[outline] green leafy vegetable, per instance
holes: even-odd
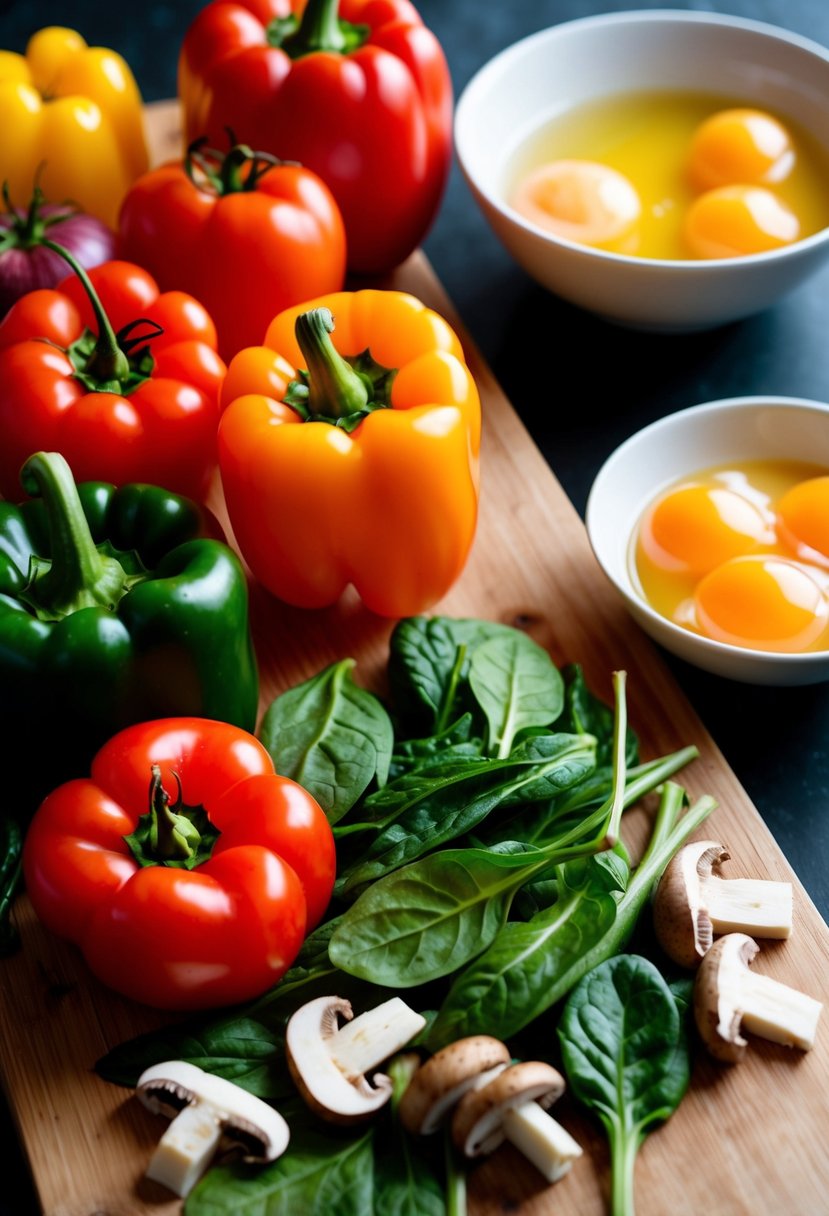
[[[516,734],[527,728],[548,726],[559,717],[564,703],[564,681],[548,654],[525,634],[514,630],[506,635],[495,635],[477,647],[472,654],[468,677],[471,690],[485,714],[489,730],[489,750],[500,758],[510,755]]]
[[[691,1074],[683,1011],[673,993],[654,965],[637,955],[620,955],[608,959],[584,976],[567,1001],[558,1028],[563,1060],[570,1088],[579,1100],[597,1113],[607,1131],[612,1151],[612,1216],[634,1216],[633,1186],[635,1155],[648,1133],[673,1113],[687,1090]]]
[[[276,698],[264,715],[260,736],[279,773],[296,781],[314,795],[333,825],[346,814],[375,779],[380,787],[386,782],[393,745],[393,730],[388,714],[376,696],[354,684],[352,673],[355,660],[345,659],[328,667],[317,675]]]

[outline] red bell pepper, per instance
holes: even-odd
[[[130,482],[151,483],[192,498],[204,499],[217,459],[218,392],[226,369],[217,352],[216,327],[198,300],[177,290],[161,294],[150,274],[129,263],[116,261],[102,264],[87,274],[74,262],[76,272],[53,289],[34,290],[18,301],[0,324],[0,494],[14,502],[20,497],[19,470],[32,453],[42,450],[59,451],[67,460],[77,481],[106,481],[119,485]]]
[[[232,1004],[258,995],[276,983],[297,955],[304,936],[322,918],[333,888],[335,865],[333,836],[325,815],[311,795],[295,782],[276,774],[268,753],[252,735],[227,724],[203,719],[173,718],[138,724],[115,735],[94,757],[90,778],[68,781],[48,796],[34,816],[26,838],[23,861],[27,890],[36,913],[51,931],[79,945],[94,975],[120,993],[154,1007],[185,1010]]]
[[[190,141],[206,134],[215,145],[227,127],[248,144],[299,162],[316,172],[332,190],[345,219],[349,270],[361,273],[385,272],[401,262],[422,239],[439,206],[450,162],[452,103],[451,79],[442,49],[408,0],[329,0],[308,0],[301,20],[293,15],[290,0],[215,0],[198,15],[185,36],[179,63],[179,91],[184,104],[186,133]]]
[[[204,303],[217,326],[221,355],[228,360],[241,348],[261,343],[273,317],[284,309],[316,295],[341,289],[344,280],[346,252],[342,217],[328,187],[310,170],[237,145],[225,155],[193,144],[183,162],[173,162],[143,175],[131,188],[120,211],[120,253],[149,270],[163,288],[183,288]]]

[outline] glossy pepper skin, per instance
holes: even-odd
[[[238,145],[225,154],[193,147],[183,162],[170,163],[141,177],[128,192],[119,217],[121,255],[149,270],[163,289],[182,288],[204,303],[217,327],[220,353],[227,360],[242,347],[261,342],[270,322],[279,311],[316,295],[341,289],[345,273],[345,232],[338,206],[320,177],[299,165],[282,163]]]
[[[297,161],[316,172],[330,187],[346,221],[348,268],[355,273],[382,273],[403,261],[422,239],[440,203],[451,159],[452,84],[442,48],[407,0],[309,0],[299,24],[288,0],[215,0],[198,15],[185,36],[179,63],[179,92],[184,105],[186,133],[190,140],[206,134],[215,145],[227,126],[245,143]]]
[[[12,199],[29,198],[37,175],[45,196],[56,202],[72,200],[82,212],[96,216],[114,229],[120,204],[131,183],[148,168],[140,95],[127,63],[115,51],[88,46],[78,32],[60,27],[46,27],[30,38],[25,55],[0,51],[0,182],[8,182]]]
[[[19,493],[18,473],[25,459],[36,450],[58,450],[67,458],[77,481],[146,482],[201,500],[206,495],[215,466],[218,394],[225,367],[217,352],[216,328],[203,306],[191,296],[179,291],[161,293],[153,278],[138,266],[114,260],[93,269],[88,277],[104,312],[94,311],[80,277],[71,275],[54,290],[36,290],[21,298],[0,324],[0,494],[14,501]]]
[[[366,290],[325,297],[279,314],[268,331],[265,346],[241,351],[231,363],[222,391],[226,405],[219,431],[220,468],[229,514],[240,549],[258,580],[279,598],[297,606],[315,608],[333,604],[351,582],[370,610],[393,618],[420,613],[438,602],[460,574],[473,541],[477,515],[480,402],[456,335],[442,318],[407,293]],[[309,328],[316,330],[309,344],[297,339]],[[307,378],[295,369],[310,369]]]
[[[164,1009],[189,1010],[227,1005],[253,998],[276,983],[295,958],[306,932],[322,918],[333,888],[335,865],[333,835],[323,812],[310,794],[291,780],[277,775],[267,752],[253,736],[230,725],[191,718],[174,718],[137,724],[114,736],[93,758],[90,777],[71,780],[50,793],[34,815],[24,847],[23,866],[27,889],[36,913],[49,929],[79,945],[92,972],[104,983],[136,1001]]]
[[[18,506],[0,502],[0,725],[8,758],[31,755],[33,738],[47,739],[32,770],[25,763],[9,764],[19,785],[18,804],[30,814],[43,792],[74,773],[114,731],[130,723],[170,714],[190,714],[226,720],[248,730],[255,725],[259,680],[249,631],[247,583],[239,560],[224,543],[203,536],[205,519],[194,503],[154,486],[86,483],[76,488],[65,461],[57,453],[40,454],[29,459],[23,475],[28,491],[39,496]]]

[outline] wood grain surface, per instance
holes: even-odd
[[[795,931],[789,942],[765,946],[754,967],[825,1001],[829,998],[829,932],[740,785],[649,641],[633,624],[592,557],[582,523],[476,350],[466,347],[481,393],[484,416],[481,511],[478,532],[467,569],[436,612],[498,620],[524,628],[560,662],[580,662],[592,689],[610,700],[612,671],[628,671],[629,714],[646,759],[694,742],[702,754],[679,778],[694,796],[710,792],[720,804],[703,830],[725,842],[734,857],[733,872],[793,880],[795,888]],[[142,1173],[163,1125],[124,1090],[103,1082],[93,1072],[94,1063],[109,1047],[164,1022],[163,1016],[116,997],[90,978],[77,951],[41,930],[25,897],[15,909],[24,949],[0,968],[0,1035],[3,1079],[46,1216],[173,1216],[182,1206]],[[727,1070],[697,1054],[691,1090],[674,1117],[645,1142],[636,1168],[638,1216],[825,1216],[829,1211],[829,1097],[829,1014],[824,1013],[815,1047],[808,1055],[755,1041],[744,1064]],[[252,621],[262,673],[262,708],[279,692],[348,653],[357,660],[357,681],[379,688],[391,623],[371,615],[348,595],[336,608],[315,613],[292,610],[252,587]],[[608,1207],[608,1161],[603,1136],[565,1097],[558,1115],[585,1147],[585,1156],[562,1182],[551,1188],[507,1145],[472,1173],[470,1187],[472,1216],[520,1211],[521,1216],[601,1216]],[[390,285],[411,291],[459,325],[430,265],[417,254],[393,276]],[[622,834],[635,851],[646,825],[650,807],[626,814]],[[169,108],[156,111],[158,129],[169,133]],[[217,490],[212,505],[224,510]]]

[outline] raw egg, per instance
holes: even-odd
[[[768,184],[781,182],[791,173],[795,162],[795,154],[790,135],[786,127],[772,115],[760,110],[745,108],[729,108],[714,114],[700,125],[692,137],[688,160],[689,174],[695,190],[706,190],[732,184]]]
[[[777,506],[781,527],[782,540],[797,552],[803,545],[809,551],[808,556],[813,560],[824,559],[829,566],[829,475],[804,480],[786,492],[779,501]]]
[[[632,252],[636,243],[636,226],[641,213],[639,196],[629,180],[617,170],[596,162],[577,160],[559,160],[541,166],[520,181],[510,201],[516,210],[537,226],[568,240],[618,252]]]
[[[713,570],[700,581],[694,595],[697,622],[701,632],[715,640],[738,646],[786,652],[800,652],[806,650],[822,636],[829,620],[829,605],[824,589],[810,571],[797,562],[783,558],[759,555],[734,558]]]
[[[727,486],[691,482],[672,490],[659,499],[643,520],[640,542],[648,559],[658,568],[700,576],[726,561],[760,544],[773,542],[774,536],[768,516],[753,501]]]
[[[725,258],[759,253],[783,247],[797,240],[800,234],[800,223],[793,211],[770,191],[762,187],[746,185],[729,185],[709,190],[698,197],[688,208],[684,228],[685,239],[692,253],[699,258]]]

